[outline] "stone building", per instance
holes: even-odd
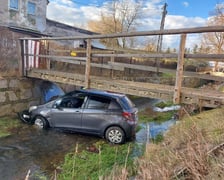
[[[6,70],[10,67],[10,71],[18,69],[18,58],[20,55],[19,47],[19,43],[18,39],[23,37],[27,37],[34,36],[32,37],[49,36],[77,36],[86,34],[90,35],[94,33],[83,29],[82,29],[51,20],[46,18],[47,6],[49,2],[48,0],[5,0],[0,2],[0,51],[1,55],[0,60],[0,68]],[[82,44],[84,42],[79,42]]]
[[[20,48],[21,48],[19,39],[26,37],[56,36],[68,36],[66,35],[74,36],[88,34],[93,34],[92,32],[82,29],[70,26],[54,21],[50,20],[46,18],[47,6],[49,2],[48,0],[1,0],[0,3],[0,116],[8,115],[9,114],[18,112],[32,104],[38,103],[41,95],[38,91],[38,82],[21,77],[19,73],[19,62],[21,57],[21,53]]]

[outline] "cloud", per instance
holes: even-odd
[[[60,3],[57,2],[57,1],[49,3],[47,9],[47,18],[67,24],[72,25],[73,25],[77,22],[79,22],[82,17],[81,15],[82,13],[79,8],[74,8],[74,6],[67,6],[72,2],[69,2],[63,3],[64,0],[59,2],[62,2]],[[72,5],[74,5],[73,3]]]
[[[182,3],[184,7],[189,7],[189,3],[185,1],[185,2]]]
[[[165,28],[168,29],[187,28],[185,27],[196,27],[203,26],[205,25],[207,20],[203,18],[197,17],[189,17],[181,16],[167,15],[166,17],[165,24]]]
[[[101,12],[105,11],[104,7],[89,6],[82,4],[78,6],[73,2],[70,0],[53,0],[48,4],[47,15],[48,18],[54,20],[67,24],[78,27],[86,28],[88,20],[99,20]],[[162,14],[163,1],[159,0],[153,0],[146,2],[141,15],[141,19],[137,22],[138,26],[138,31],[145,31],[158,30],[160,27],[160,25]],[[176,29],[181,28],[196,27],[205,26],[207,20],[199,17],[189,17],[173,15],[167,14],[165,21],[165,29]],[[164,40],[165,46],[171,46],[177,44],[178,38],[171,36],[164,36]],[[188,41],[187,40],[187,45],[190,45],[192,43],[196,44],[197,38],[195,37]],[[190,5],[186,2],[184,2],[186,6]]]

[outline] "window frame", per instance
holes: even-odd
[[[104,110],[108,109],[109,105],[110,105],[111,99],[106,97],[91,95],[88,97],[88,100],[86,104],[85,109],[93,109]],[[104,103],[106,105],[102,106],[97,105],[95,106],[89,106],[92,101],[96,101],[102,103],[100,102],[107,101],[109,101]],[[100,100],[98,101],[97,101],[98,99]],[[100,101],[101,98],[102,101]]]
[[[18,11],[19,9],[19,0],[10,0],[9,3],[9,8],[10,10],[14,10]],[[13,7],[14,3],[16,3],[15,7],[14,5]]]
[[[32,15],[35,16],[36,14],[36,3],[29,1],[27,3],[27,13],[28,15]],[[31,10],[30,12],[30,7],[29,9],[30,5],[34,7],[31,7],[32,12]]]

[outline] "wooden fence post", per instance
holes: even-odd
[[[25,65],[24,64],[24,48],[23,43],[24,45],[24,40],[21,40],[20,38],[19,43],[19,74],[21,77],[24,76],[25,73],[24,72]]]
[[[86,57],[87,57],[86,61],[85,76],[85,88],[90,88],[90,70],[91,66],[90,68],[91,64],[91,39],[87,39],[87,46]]]
[[[174,90],[173,103],[178,104],[180,103],[181,88],[182,84],[183,74],[184,58],[185,49],[186,39],[186,34],[181,34],[180,46],[179,47],[178,60],[177,65],[176,78]]]
[[[116,57],[112,56],[110,57],[110,61],[113,67],[114,60],[115,62],[115,58]],[[112,67],[111,69],[111,73],[110,71],[111,79],[113,79],[114,75],[114,71]],[[111,53],[114,54],[114,51]]]

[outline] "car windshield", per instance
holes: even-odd
[[[120,100],[122,107],[126,110],[128,110],[136,106],[134,105],[136,104],[132,103],[132,101],[126,96],[124,96],[120,98]]]

